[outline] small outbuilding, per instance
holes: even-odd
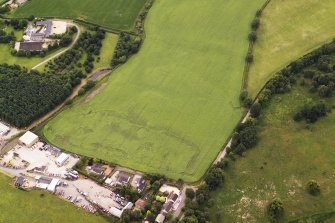
[[[156,217],[155,222],[159,223],[163,223],[165,219],[165,216],[162,214],[160,214]]]
[[[48,184],[47,190],[53,193],[56,191],[56,187],[59,185],[60,181],[59,179],[53,178],[49,185]]]
[[[15,45],[15,49],[18,51],[42,51],[44,48],[44,42],[40,41],[42,40],[37,39],[38,37],[36,36],[35,40],[37,41],[35,42],[16,42]]]
[[[19,176],[16,181],[15,184],[16,187],[22,187],[24,183],[25,178],[23,176]]]
[[[0,123],[0,136],[2,136],[8,134],[10,132],[10,128],[2,123]]]
[[[19,142],[20,144],[28,147],[32,147],[34,144],[38,142],[39,138],[37,135],[29,131],[27,131],[24,135],[19,138]]]
[[[57,161],[55,161],[58,166],[63,166],[68,159],[69,159],[69,155],[65,153],[61,153],[57,159],[55,160]]]

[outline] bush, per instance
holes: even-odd
[[[251,106],[250,113],[253,118],[255,118],[259,117],[259,116],[261,112],[261,104],[258,102],[256,102]]]
[[[249,41],[254,43],[257,39],[257,35],[255,31],[251,32],[248,36],[248,39]]]
[[[321,85],[318,89],[318,93],[320,97],[326,98],[331,96],[332,94],[332,89],[330,87],[323,85]]]
[[[246,59],[245,57],[246,62],[251,63],[253,62],[253,56],[251,52],[249,52],[246,57]]]
[[[209,171],[207,175],[205,177],[205,181],[208,186],[210,190],[213,190],[220,186],[223,183],[224,179],[224,171],[221,169],[216,167],[212,167]]]
[[[195,193],[193,189],[189,188],[187,188],[186,191],[186,197],[192,200],[194,199],[195,195]]]
[[[262,14],[262,10],[260,8],[258,11],[257,9],[256,16],[256,17],[260,17]]]
[[[307,187],[308,192],[312,195],[316,196],[320,194],[320,187],[318,183],[316,181],[312,180],[308,182]]]
[[[275,222],[279,220],[283,215],[284,213],[284,209],[283,204],[280,199],[275,198],[268,206],[267,209],[267,213],[270,220],[270,221]]]
[[[300,121],[304,119],[309,123],[313,123],[317,121],[320,117],[326,116],[329,109],[330,108],[327,108],[326,104],[322,103],[318,103],[318,104],[312,106],[308,105],[304,105],[304,107],[293,116],[294,121]]]
[[[250,108],[253,102],[254,101],[250,98],[248,98],[244,100],[243,103],[243,107],[248,108]]]
[[[244,102],[243,101],[248,97],[248,91],[247,90],[243,90],[240,94],[240,98],[239,96],[240,101]]]
[[[260,25],[260,19],[258,18],[256,18],[252,21],[251,26],[252,30],[256,31],[259,27]]]
[[[61,47],[65,47],[71,44],[72,40],[72,37],[70,35],[66,34],[62,36],[60,40],[59,44]]]

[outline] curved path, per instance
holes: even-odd
[[[71,46],[69,46],[65,49],[54,55],[41,62],[33,67],[32,69],[36,69],[44,64],[57,57],[61,55],[72,48],[76,43],[79,38],[80,34],[80,28],[77,24],[69,22],[66,23],[71,26],[75,26],[77,28],[77,32],[75,38],[70,45]]]

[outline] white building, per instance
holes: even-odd
[[[32,147],[34,144],[38,142],[39,138],[37,135],[29,131],[27,131],[24,135],[19,138],[19,143],[28,147]]]
[[[60,181],[59,179],[53,178],[50,184],[48,185],[47,190],[53,193],[56,191],[56,187],[59,185]]]
[[[55,160],[57,161],[55,161],[58,166],[63,166],[65,162],[69,159],[69,155],[65,153],[61,153],[57,159]]]
[[[155,222],[159,223],[163,223],[165,219],[165,216],[162,214],[160,214],[156,217]]]
[[[7,126],[1,123],[0,124],[0,136],[6,135],[6,134],[10,132],[10,128]]]
[[[131,209],[133,207],[133,203],[132,202],[128,202],[126,206],[122,209],[119,209],[115,207],[113,207],[110,209],[110,213],[115,216],[119,218],[121,218],[121,216],[124,210],[129,209]]]

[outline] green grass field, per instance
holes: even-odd
[[[1,195],[0,204],[1,209],[0,222],[13,223],[43,223],[48,222],[52,223],[67,222],[91,222],[89,223],[108,222],[103,218],[87,213],[68,202],[62,200],[44,191],[35,191],[27,192],[17,189],[12,186],[12,179],[0,173],[0,191]],[[39,196],[44,193],[43,197]]]
[[[84,20],[108,28],[129,31],[133,29],[135,21],[146,0],[94,0],[96,1],[88,0],[32,0],[15,11],[13,15],[15,17],[28,17],[31,15],[38,17],[52,16],[57,17],[61,17]]]
[[[99,57],[100,57],[100,59],[98,63],[97,60],[94,64],[94,67],[95,69],[100,68],[109,68],[111,63],[111,59],[112,59],[115,47],[118,40],[118,35],[117,35],[110,33],[106,33],[105,39],[103,40],[102,45],[102,46]]]
[[[314,124],[308,125],[303,122],[299,123],[294,122],[292,116],[306,103],[319,100],[318,96],[311,94],[299,87],[288,94],[276,96],[265,110],[260,122],[260,141],[258,145],[247,153],[245,158],[238,158],[236,162],[232,162],[226,174],[226,180],[223,188],[213,194],[215,204],[211,210],[211,216],[214,223],[233,222],[268,222],[264,213],[267,203],[275,197],[279,197],[283,201],[285,210],[285,217],[282,221],[286,221],[315,214],[335,211],[335,204],[334,200],[335,192],[335,177],[334,173],[335,163],[334,136],[335,126],[335,112],[330,113],[327,117],[321,119]],[[306,190],[307,181],[315,179],[321,186],[321,195],[316,197],[309,195]],[[329,104],[334,104],[335,98],[327,99]],[[335,222],[335,215],[330,219],[324,222]],[[324,221],[308,221],[299,222],[322,222]]]
[[[238,98],[241,85],[245,54],[248,46],[247,37],[250,22],[258,8],[263,4],[263,0],[248,1],[244,0],[237,1],[219,0],[208,1],[194,0],[157,0],[149,13],[146,24],[146,38],[140,52],[112,74],[105,89],[88,103],[75,106],[62,112],[48,123],[43,131],[47,139],[56,145],[70,151],[111,161],[118,164],[142,171],[160,173],[175,179],[182,178],[189,182],[199,180],[215,157],[240,118],[242,114]]]
[[[263,13],[261,20],[261,25],[258,36],[258,39],[254,47],[254,62],[251,68],[247,84],[248,90],[252,96],[256,95],[270,77],[277,71],[288,64],[323,44],[331,40],[335,37],[335,24],[333,21],[335,9],[335,5],[333,0],[325,0],[321,1],[313,0],[292,0],[288,1],[278,0],[272,0]]]

